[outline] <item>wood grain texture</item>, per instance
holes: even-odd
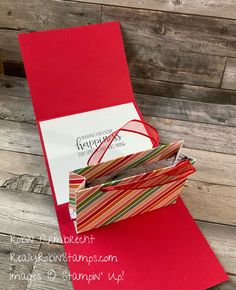
[[[229,90],[220,88],[210,88],[198,86],[168,82],[160,81],[155,81],[147,79],[142,79],[132,78],[132,82],[133,88],[135,93],[144,95],[148,95],[159,96],[176,99],[181,99],[183,100],[201,102],[215,104],[236,105],[236,91]]]
[[[1,75],[0,78],[0,91],[5,97],[6,95],[15,96],[29,98],[30,96],[27,80],[23,78],[17,77],[7,76]]]
[[[236,97],[236,93],[228,90],[214,89],[200,87],[163,82],[155,82],[147,80],[146,82],[142,80],[134,80],[135,84],[135,89],[139,92],[149,91],[150,95],[136,94],[136,100],[143,114],[147,115],[184,120],[231,126],[236,126],[236,111],[235,107]],[[0,84],[1,91],[0,96],[0,119],[19,121],[22,122],[35,123],[35,119],[27,86],[26,79],[10,77],[0,77]],[[214,103],[214,110],[212,110],[212,103]],[[147,82],[150,89],[146,88]]]
[[[41,240],[50,240],[61,241],[52,196],[41,194],[33,194],[29,192],[13,190],[9,190],[2,188],[0,190],[0,196],[1,200],[0,207],[0,217],[1,215],[0,232],[4,233],[9,234],[21,236],[26,236]]]
[[[225,185],[236,186],[235,171],[236,173],[236,155],[224,154],[218,153],[187,148],[183,148],[182,152],[197,159],[196,164],[197,171],[190,178],[190,180],[209,182],[209,183]]]
[[[234,0],[225,0],[220,2],[215,0],[208,1],[202,0],[189,1],[183,0],[169,0],[165,1],[159,0],[120,0],[116,1],[112,0],[83,0],[83,2],[90,3],[106,4],[107,5],[129,7],[136,8],[140,8],[150,10],[157,10],[170,12],[201,15],[221,17],[226,18],[236,19],[236,4]]]
[[[200,102],[196,102],[180,99],[169,98],[160,96],[153,96],[136,94],[135,98],[141,111],[144,115],[155,116],[195,122],[199,122],[211,124],[215,124],[227,126],[236,126],[236,106],[232,105],[215,104]]]
[[[231,127],[208,124],[195,122],[191,122],[179,120],[156,117],[148,116],[144,116],[145,120],[157,129],[159,133],[160,141],[163,143],[169,143],[179,139],[184,139],[184,147],[185,147],[223,153],[236,154],[236,127]]]
[[[137,45],[141,45],[145,43],[145,45],[153,48],[157,51],[164,53],[163,49],[171,49],[175,51],[200,53],[225,56],[236,56],[236,21],[234,20],[221,19],[217,18],[188,15],[162,12],[158,11],[149,11],[127,8],[121,8],[110,6],[104,6],[102,12],[102,17],[103,21],[119,20],[123,29],[125,42],[129,44]]]
[[[215,252],[223,266],[225,267],[227,272],[230,273],[235,274],[236,264],[236,228],[234,227],[227,226],[215,224],[210,224],[203,222],[198,222],[198,224],[201,230],[211,246],[214,252]]]
[[[35,241],[28,243],[20,243],[16,245],[13,241],[15,241],[15,238],[11,239],[9,235],[0,234],[0,257],[1,255],[0,264],[0,289],[3,290],[7,289],[8,290],[25,290],[28,284],[27,277],[33,270],[33,262],[27,261],[18,262],[17,259],[23,257],[24,255],[28,255],[33,257],[37,256],[38,251],[40,247],[40,241]]]
[[[103,6],[102,15],[104,21],[116,20],[120,20],[122,24],[129,65],[132,76],[157,80],[170,80],[176,82],[213,87],[218,87],[221,81],[222,75],[226,60],[224,56],[235,56],[236,44],[234,30],[236,26],[234,20],[226,20],[196,16],[179,15],[179,17],[171,13],[152,11],[154,12],[107,6]],[[32,10],[29,16],[25,15],[28,11],[21,3],[18,7],[19,11],[16,17],[7,24],[8,20],[14,13],[8,16],[10,10],[6,7],[5,17],[3,17],[3,23],[7,23],[6,28],[11,24],[15,30],[1,30],[2,35],[0,34],[2,52],[1,54],[4,59],[20,60],[19,46],[15,35],[22,29],[26,30],[32,27],[30,17],[37,17],[31,15],[37,14],[41,6],[35,11],[37,5],[29,6]],[[49,23],[47,21],[47,13],[43,21],[47,28],[62,27],[57,21],[61,17],[51,17]],[[76,5],[83,10],[86,4],[64,1],[60,1],[66,5]],[[42,29],[38,21],[34,29]],[[49,1],[50,5],[43,5],[43,0],[41,4],[46,7],[51,5],[56,1]],[[101,16],[95,8],[94,14]],[[63,27],[67,27],[67,23],[63,23]],[[73,16],[68,18],[73,22]],[[49,6],[48,11],[52,10]],[[29,17],[29,23],[26,22]],[[69,22],[70,25],[74,23]]]
[[[32,106],[32,102],[30,98],[26,98],[23,96],[17,96],[5,94],[1,94],[1,91],[0,93],[0,119],[6,120],[10,120],[24,122],[35,124],[35,118]]]
[[[219,87],[225,63],[225,58],[217,55],[227,56],[231,54],[235,49],[236,44],[234,37],[227,40],[227,25],[234,29],[236,22],[227,24],[218,19],[211,18],[207,19],[203,18],[184,15],[176,17],[176,14],[153,11],[136,10],[109,6],[104,6],[102,12],[102,20],[105,21],[117,20],[121,22],[126,51],[131,75],[138,78],[169,81],[214,87]],[[229,40],[233,43],[228,44]]]
[[[31,2],[20,0],[16,2],[13,0],[1,0],[1,8],[0,27],[8,29],[9,28],[18,30],[29,31],[60,28],[97,23],[101,22],[101,5],[81,3],[76,3],[73,1],[69,1],[43,0]]]
[[[227,61],[226,66],[223,77],[222,82],[222,88],[230,89],[232,90],[236,90],[236,58],[228,58]]]
[[[36,125],[25,123],[15,122],[3,120],[0,120],[0,148],[4,150],[11,151],[27,153],[39,155],[43,155],[40,142],[39,137],[38,131]]]
[[[210,183],[197,181],[188,180],[184,188],[182,197],[184,201],[194,218],[198,220],[202,220],[217,223],[231,225],[236,225],[236,205],[235,201],[236,193],[236,187],[233,187]]]
[[[131,76],[138,78],[147,79],[168,81],[182,83],[212,87],[219,87],[226,59],[224,57],[188,52],[182,52],[177,50],[166,48],[159,48],[148,46],[147,47],[145,39],[141,35],[138,39],[143,39],[143,45],[134,45],[125,43],[125,46],[128,63]]]
[[[76,3],[72,1],[67,1],[43,0],[35,2],[29,2],[21,0],[16,2],[12,0],[8,1],[1,1],[0,24],[0,55],[3,59],[17,61],[22,60],[21,56],[17,36],[20,33],[27,31],[62,28],[80,25],[84,25],[101,22],[101,6],[99,5],[82,3]]]
[[[55,261],[47,263],[41,261],[37,264],[37,268],[34,269],[32,273],[35,274],[40,275],[41,280],[36,280],[32,282],[32,284],[27,287],[26,290],[39,290],[46,289],[44,290],[60,289],[73,290],[72,282],[62,278],[65,277],[69,277],[69,273],[67,263],[63,259],[60,261]],[[62,245],[49,244],[45,243],[41,246],[39,253],[44,257],[47,257],[49,253],[54,257],[63,257],[64,250]],[[54,270],[56,274],[55,280],[49,280],[47,274],[49,270]]]
[[[219,87],[221,81],[222,75],[226,60],[225,57],[212,55],[201,54],[193,52],[182,52],[177,50],[166,48],[161,49],[156,47],[146,46],[146,42],[143,42],[142,45],[125,43],[126,52],[131,75],[138,78],[168,81],[213,87]],[[17,35],[20,31],[10,30],[0,30],[0,54],[3,59],[17,61],[21,60]],[[138,36],[138,39],[143,39],[143,36]],[[123,30],[123,37],[127,33]]]
[[[173,47],[178,50],[187,51],[201,52],[220,55],[236,56],[236,39],[235,35],[236,26],[234,20],[222,19],[207,17],[180,14],[176,18],[176,14],[157,11],[149,11],[109,6],[104,6],[102,10],[102,16],[104,20],[112,20],[119,18],[127,34],[136,42],[138,39],[139,34],[145,37],[147,42],[153,43],[151,39],[159,41],[159,46],[167,47]],[[101,22],[101,5],[89,4],[71,1],[41,0],[33,3],[22,0],[17,1],[17,6],[13,0],[7,1],[6,0],[1,2],[1,10],[0,27],[26,31],[59,28]],[[137,33],[137,29],[136,23],[138,23],[138,34],[134,35],[134,31],[130,34],[132,27]],[[62,10],[64,17],[60,17]]]
[[[4,60],[20,61],[22,60],[17,36],[22,31],[17,30],[5,29],[0,29],[0,55],[3,61]]]
[[[42,156],[38,156],[27,154],[13,152],[7,151],[0,151],[1,168],[0,169],[0,187],[12,189],[22,190],[34,192],[39,193],[50,193],[46,170],[44,162],[44,158]]]

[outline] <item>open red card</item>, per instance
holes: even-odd
[[[167,289],[205,289],[227,280],[227,276],[180,198],[174,205],[82,234],[77,235],[69,215],[66,188],[68,181],[65,176],[68,169],[83,167],[84,163],[97,140],[94,136],[102,136],[112,130],[117,129],[127,121],[134,118],[142,118],[134,99],[125,56],[119,23],[113,22],[95,25],[24,34],[20,35],[19,39],[39,130],[62,237],[69,237],[73,242],[80,237],[86,241],[85,243],[64,243],[65,251],[68,256],[77,255],[81,259],[68,259],[69,268],[73,278],[74,289],[111,289],[115,288],[126,289]],[[136,140],[130,148],[126,146],[119,153],[125,154],[148,148],[149,144],[144,142],[141,146]],[[74,143],[76,134],[80,135],[76,139],[77,148]]]

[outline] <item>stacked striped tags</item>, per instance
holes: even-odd
[[[143,164],[148,164],[166,159],[177,155],[184,141],[179,141],[166,145],[162,145],[152,149],[118,158],[105,162],[90,166],[70,172],[69,178],[70,198],[69,205],[72,219],[75,219],[76,232],[79,233],[103,226],[118,221],[171,204],[180,194],[184,184],[186,177],[181,178],[176,181],[168,182],[168,176],[163,175],[164,172],[168,173],[173,166],[159,169],[118,180],[114,180],[97,185],[92,187],[86,188],[86,182],[111,174],[115,175],[125,170],[139,166]],[[118,189],[104,191],[104,188],[116,185],[125,185],[132,184],[142,179],[142,188]]]

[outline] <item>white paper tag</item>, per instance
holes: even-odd
[[[103,139],[132,119],[140,119],[133,103],[128,103],[120,105],[78,114],[62,117],[40,122],[40,127],[46,152],[57,201],[59,205],[69,201],[69,171],[85,167],[90,156]],[[150,149],[152,145],[149,139],[137,134],[125,132],[121,132],[106,153],[102,161],[110,160],[116,157],[134,153],[145,150]]]

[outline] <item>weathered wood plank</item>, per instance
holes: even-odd
[[[161,49],[155,47],[147,46],[144,38],[140,36],[138,37],[143,39],[143,45],[134,45],[125,43],[126,53],[131,76],[138,78],[157,80],[169,81],[211,87],[219,87],[226,59],[224,57],[195,53],[185,52],[169,49],[168,47]]]
[[[228,51],[224,53],[218,42],[222,37],[222,33],[216,24],[219,20],[211,18],[207,20],[186,16],[179,16],[169,13],[151,11],[137,10],[107,6],[102,9],[103,21],[120,20],[122,25],[124,41],[131,75],[138,78],[169,81],[214,87],[219,87],[225,63],[225,58],[211,54],[216,50],[216,54],[229,55]],[[215,42],[211,37],[216,34]],[[236,45],[233,39],[231,46]],[[199,24],[204,26],[199,29]],[[211,29],[215,29],[214,34]]]
[[[231,56],[236,56],[236,21],[232,20],[198,16],[161,12],[159,11],[149,11],[127,8],[121,8],[109,6],[104,6],[102,12],[102,17],[103,21],[120,20],[124,33],[124,38],[126,43],[130,44],[143,46],[144,42],[146,47],[151,47],[156,51],[163,54],[162,59],[165,54],[164,50],[168,48],[174,51],[186,52],[205,53],[212,55]],[[181,69],[181,63],[179,65]],[[202,66],[203,71],[204,66]]]
[[[170,13],[158,12],[151,13],[146,11],[113,7],[103,7],[103,20],[112,20],[117,19],[121,20],[124,32],[124,36],[131,74],[136,77],[166,80],[171,80],[176,82],[215,87],[219,86],[225,63],[225,58],[213,55],[215,49],[217,54],[233,56],[235,48],[232,36],[228,36],[228,32],[222,34],[222,25],[224,31],[227,30],[227,26],[234,27],[231,23],[223,23],[217,26],[218,20],[214,19],[216,23],[213,23],[212,17],[207,20],[196,19],[195,21],[185,16],[175,17]],[[20,55],[18,43],[16,40],[16,31],[9,30],[7,36],[4,30],[2,36],[0,35],[2,51],[2,57],[6,59],[19,60]],[[199,23],[203,23],[205,26],[199,30]],[[189,20],[189,25],[182,24]],[[185,27],[188,28],[187,32],[183,33]],[[198,31],[202,31],[197,39]],[[215,39],[209,37],[216,34]],[[202,54],[202,52],[207,53],[211,53],[211,55]],[[205,39],[209,42],[207,46]],[[169,29],[163,27],[167,25]],[[210,30],[215,28],[215,32]],[[227,53],[223,52],[227,49]]]
[[[230,89],[232,90],[236,90],[236,58],[228,58],[227,61],[226,66],[223,77],[222,82],[222,88]]]
[[[198,222],[198,224],[201,230],[208,241],[213,250],[228,273],[235,274],[236,272],[236,228],[234,227],[227,226],[215,224],[211,224],[203,222]]]
[[[6,96],[6,95],[22,97],[29,98],[30,96],[27,80],[23,78],[17,77],[13,77],[1,75],[0,78],[0,91],[2,95]]]
[[[188,208],[195,219],[200,220],[231,225],[236,225],[236,187],[225,186],[216,184],[212,184],[205,182],[196,181],[188,180],[184,188],[182,197]]]
[[[1,8],[0,27],[8,29],[9,28],[13,29],[30,31],[70,27],[73,26],[84,25],[101,22],[101,5],[82,3],[75,3],[75,1],[67,1],[63,0],[59,1],[53,0],[42,0],[35,2],[30,2],[22,0],[18,0],[17,3],[13,0],[1,0]]]
[[[145,95],[151,95],[184,100],[200,102],[216,104],[236,105],[236,91],[214,88],[210,88],[198,86],[168,82],[158,81],[143,79],[132,78],[132,82],[133,88],[135,93]]]
[[[0,27],[5,29],[0,29],[0,55],[2,59],[18,61],[22,59],[21,57],[17,35],[25,31],[31,31],[38,30],[62,28],[80,25],[84,25],[101,22],[101,5],[81,3],[76,3],[73,1],[56,1],[52,0],[48,1],[43,0],[35,2],[29,2],[21,0],[22,1],[17,1],[17,5],[14,1],[1,1],[1,8]],[[64,17],[61,17],[62,12]]]
[[[0,55],[3,60],[8,60],[17,61],[22,60],[17,36],[20,32],[21,31],[16,30],[4,29],[0,29]]]
[[[236,173],[236,155],[224,154],[206,151],[198,150],[193,149],[183,148],[182,152],[197,159],[196,164],[197,172],[193,174],[190,178],[191,180],[202,181],[217,184],[233,186],[236,186],[235,171]]]
[[[129,67],[131,75],[138,78],[169,81],[212,87],[219,87],[225,63],[225,57],[187,52],[182,52],[167,48],[162,49],[158,49],[143,45],[142,46],[125,44]],[[4,60],[5,59],[17,61],[21,60],[17,35],[19,32],[11,30],[0,30],[0,54]],[[126,32],[124,30],[124,37]]]
[[[10,236],[1,234],[0,235],[0,289],[5,290],[3,289],[12,290],[18,289],[21,290],[25,290],[28,284],[27,277],[33,270],[33,262],[27,261],[17,262],[18,257],[22,258],[24,255],[34,257],[36,256],[40,246],[40,242],[36,241],[28,243],[20,243],[16,245],[13,241],[15,241],[15,237],[12,237],[12,241]]]
[[[50,193],[50,190],[43,156],[38,156],[7,151],[0,151],[1,168],[0,169],[0,186],[5,188],[21,190],[39,193]]]
[[[143,35],[148,43],[152,40],[159,41],[159,46],[168,47],[183,51],[200,52],[230,56],[236,56],[236,26],[234,20],[188,15],[177,14],[157,11],[149,11],[109,6],[104,6],[102,12],[103,20],[113,20],[118,18],[121,22],[127,35],[136,42],[139,34]],[[0,27],[21,30],[34,30],[49,29],[101,22],[101,5],[89,4],[71,1],[59,1],[52,0],[48,1],[42,0],[35,3],[27,2],[20,0],[15,6],[15,1],[11,0],[1,2],[1,8]],[[62,10],[65,17],[60,17]]]
[[[8,95],[2,94],[0,92],[0,119],[17,121],[30,123],[35,124],[35,118],[33,110],[32,105],[31,99],[29,97],[19,96]]]
[[[37,266],[33,271],[34,274],[40,275],[41,279],[33,281],[31,285],[26,288],[28,290],[43,290],[41,289],[49,290],[53,289],[64,290],[64,289],[69,290],[73,290],[72,282],[65,279],[65,276],[68,277],[69,272],[67,264],[63,259],[60,261],[55,261],[47,263],[40,261]],[[47,257],[49,253],[54,257],[63,257],[64,250],[62,245],[49,244],[44,243],[40,249],[40,253],[43,257]],[[48,279],[48,272],[52,270],[55,271],[56,275],[55,279]]]
[[[0,232],[8,234],[16,235],[21,236],[26,236],[41,240],[49,240],[59,242],[61,242],[59,230],[53,202],[52,196],[41,194],[33,194],[29,192],[12,190],[11,191],[1,188],[0,191],[1,202],[0,205],[0,215],[1,219],[0,228]]]
[[[43,155],[36,125],[24,123],[8,121],[4,120],[0,120],[0,148],[4,150],[19,152],[34,154],[39,155]]]
[[[155,87],[154,91],[150,91],[150,94],[158,94],[157,96],[136,94],[136,99],[141,110],[144,115],[157,116],[167,118],[171,118],[183,120],[209,123],[223,125],[236,126],[236,107],[234,106],[236,98],[234,91],[231,95],[230,91],[224,91],[221,98],[221,90],[217,90],[213,89],[212,94],[209,88],[205,95],[205,88],[199,88],[199,102],[198,99],[198,87],[184,85],[183,91],[180,84],[172,84],[168,87],[169,83],[159,82],[161,86]],[[24,79],[16,78],[6,77],[1,80],[0,84],[2,93],[0,95],[0,119],[12,120],[22,122],[35,123],[33,111],[26,82]],[[193,98],[189,97],[193,89]],[[211,102],[215,102],[213,111]],[[138,91],[143,91],[139,85]],[[17,91],[19,91],[19,97],[17,92]]]
[[[96,3],[115,6],[119,6],[136,8],[140,8],[150,10],[157,10],[170,12],[192,14],[201,15],[226,18],[236,19],[236,4],[234,0],[214,1],[197,0],[193,1],[173,0],[164,1],[160,0],[120,0],[116,1],[110,0],[83,0],[83,2],[92,3]]]
[[[136,100],[141,111],[145,115],[152,116],[156,116],[166,118],[171,118],[181,120],[223,125],[228,126],[236,126],[236,106],[231,105],[215,104],[200,102],[196,102],[185,100],[179,99],[169,98],[158,96],[152,96],[142,95],[136,94]]]
[[[223,126],[194,122],[190,122],[178,120],[162,118],[148,116],[144,116],[145,120],[152,125],[158,130],[161,143],[167,143],[175,141],[173,140],[184,139],[184,146],[191,148],[223,153],[236,154],[236,127],[231,127]]]

